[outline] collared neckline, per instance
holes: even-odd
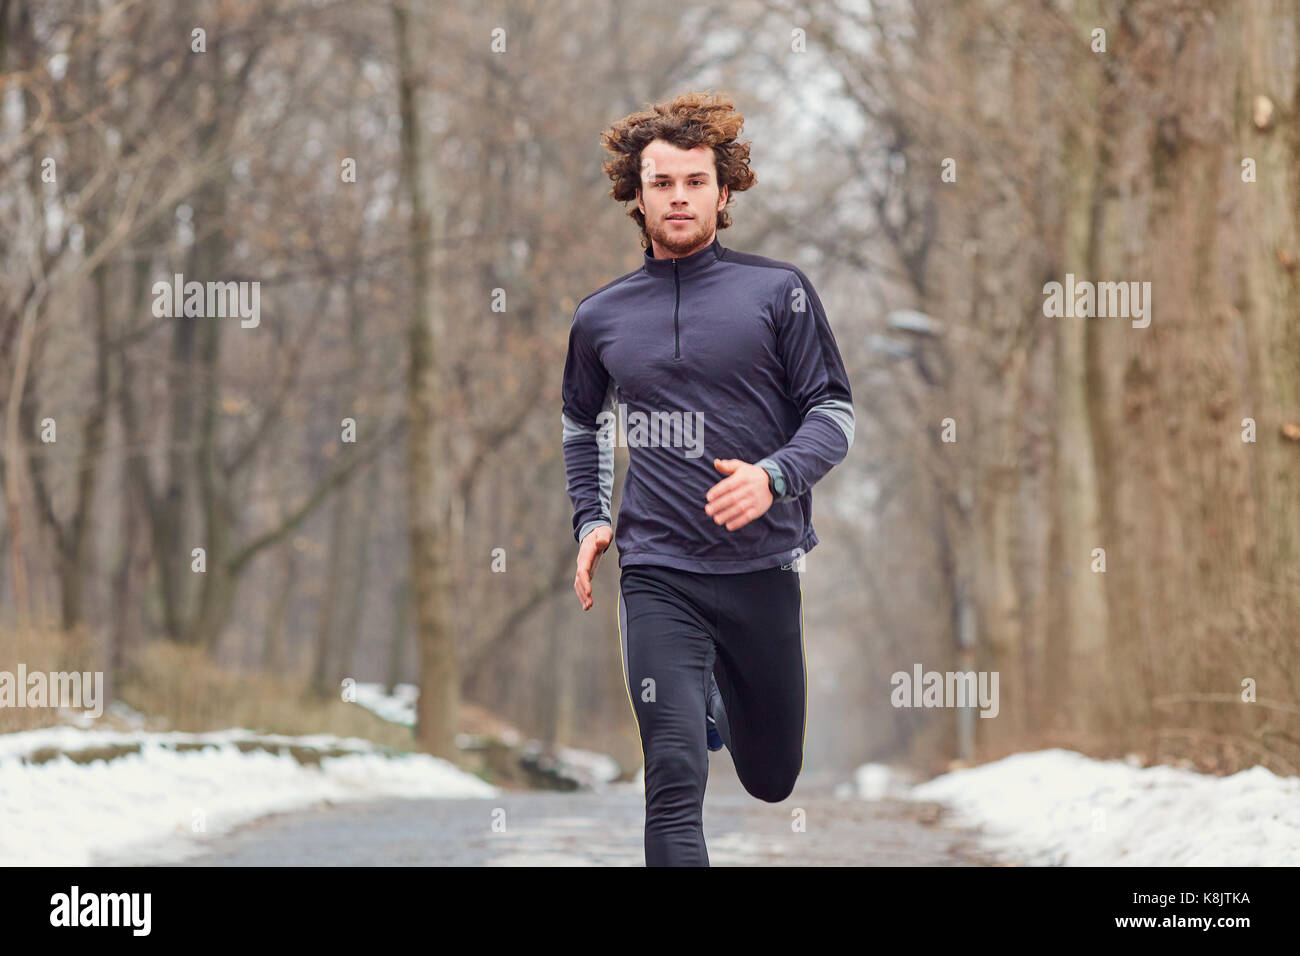
[[[644,250],[644,268],[647,273],[654,276],[672,278],[675,272],[680,277],[691,275],[706,269],[723,256],[725,249],[721,244],[716,232],[713,242],[709,245],[688,256],[673,258],[657,258],[652,255],[652,247]]]

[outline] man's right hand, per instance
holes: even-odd
[[[589,610],[593,605],[591,581],[601,556],[612,541],[614,532],[609,525],[601,525],[592,529],[582,541],[577,560],[577,569],[574,586],[584,611]]]

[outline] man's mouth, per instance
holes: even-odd
[[[681,214],[674,214],[666,217],[669,221],[680,220],[689,220],[695,218],[692,216]]]

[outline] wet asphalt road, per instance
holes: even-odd
[[[356,804],[335,804],[266,817],[224,834],[199,838],[203,852],[173,865],[200,866],[643,866],[644,795],[633,784],[619,784],[598,792],[507,791],[496,797],[476,799],[389,800]],[[772,805],[748,796],[734,776],[711,771],[704,808],[704,827],[711,866],[914,866],[976,866],[1013,863],[979,848],[977,834],[950,825],[941,806],[904,800],[869,801],[834,796],[831,782],[803,776],[788,799]],[[801,818],[806,824],[800,833],[793,824]]]

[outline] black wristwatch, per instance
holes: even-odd
[[[769,476],[769,489],[774,499],[777,499],[785,495],[787,487],[785,480],[778,467],[772,464],[764,464],[762,466]]]

